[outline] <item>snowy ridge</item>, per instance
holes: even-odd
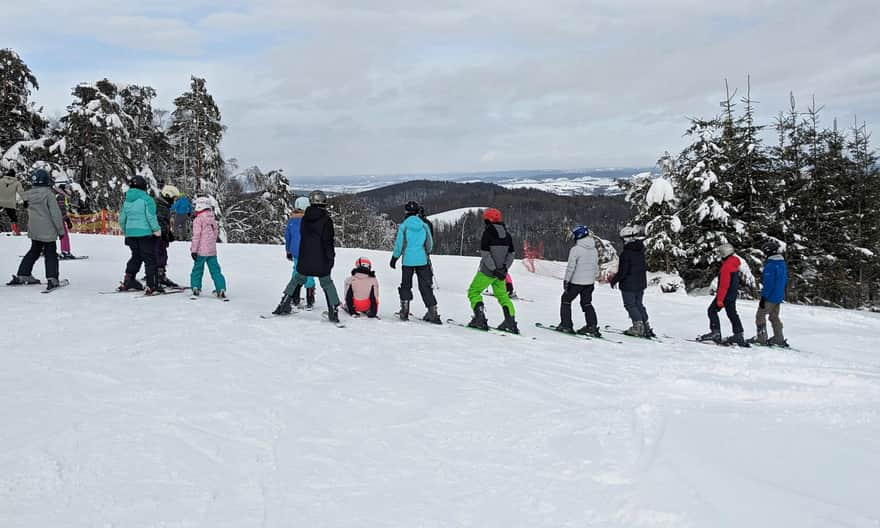
[[[453,224],[459,220],[463,216],[469,213],[480,211],[487,207],[465,207],[433,214],[428,216],[428,220],[435,224]]]
[[[114,526],[286,527],[290,526],[671,527],[876,526],[880,515],[875,489],[880,458],[880,358],[876,355],[879,315],[786,305],[783,312],[788,338],[802,350],[732,349],[668,339],[669,345],[629,340],[622,344],[580,340],[531,328],[535,322],[557,323],[560,281],[526,273],[518,263],[512,273],[520,294],[536,302],[518,305],[520,328],[537,340],[485,335],[472,330],[393,321],[400,273],[377,263],[383,321],[347,319],[343,330],[321,321],[320,310],[264,321],[257,317],[275,306],[291,270],[281,246],[221,245],[218,251],[233,302],[194,302],[179,294],[136,301],[128,295],[96,295],[119,280],[128,254],[121,238],[73,235],[73,251],[91,259],[60,265],[72,285],[50,296],[25,287],[0,289],[4,368],[0,370],[0,525],[28,528]],[[706,297],[664,295],[650,289],[645,300],[657,332],[684,338],[705,330]],[[435,256],[440,315],[465,321],[470,311],[464,293],[478,263],[476,258]],[[593,299],[601,323],[623,328],[627,321],[618,292],[600,284]],[[384,264],[389,253],[340,249],[333,279],[339,286],[360,254]],[[187,243],[172,244],[168,276],[183,283],[192,267]],[[23,238],[0,237],[0,250],[9,271],[28,244]],[[748,329],[756,303],[742,302],[739,308]],[[499,324],[500,308],[487,297],[489,322]]]

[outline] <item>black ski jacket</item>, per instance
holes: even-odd
[[[624,248],[619,261],[618,270],[611,282],[612,286],[619,284],[620,291],[635,292],[644,290],[647,286],[646,273],[647,269],[644,243],[640,240],[635,240],[624,245]]]
[[[335,262],[334,229],[332,220],[326,209],[318,206],[309,206],[306,210],[301,222],[300,231],[301,236],[299,250],[299,257],[297,261],[297,272],[302,275],[317,277],[322,277],[330,275]]]

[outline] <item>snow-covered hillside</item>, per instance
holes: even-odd
[[[230,303],[180,294],[154,298],[96,293],[115,287],[127,256],[121,238],[73,236],[73,252],[91,255],[90,261],[62,262],[62,274],[73,284],[48,296],[28,287],[0,288],[2,363],[0,389],[0,526],[22,528],[65,527],[575,527],[686,527],[878,526],[877,476],[880,471],[880,320],[876,314],[785,306],[784,316],[789,339],[800,351],[722,348],[682,341],[704,330],[707,299],[648,292],[647,305],[658,333],[672,335],[665,343],[584,341],[533,328],[534,321],[556,323],[560,281],[528,274],[518,265],[513,272],[521,296],[537,301],[520,303],[518,317],[525,337],[488,335],[462,328],[393,321],[399,273],[387,268],[388,253],[340,249],[334,278],[340,286],[357,255],[372,256],[382,285],[382,320],[348,320],[344,330],[322,322],[318,311],[264,321],[257,316],[274,308],[290,271],[281,246],[221,246],[220,260],[229,283]],[[441,315],[466,321],[469,311],[464,292],[478,262],[473,258],[436,256]],[[627,321],[617,293],[602,285],[595,299],[601,323],[622,326]],[[7,275],[13,272],[28,240],[0,236],[0,253]],[[191,265],[188,246],[178,243],[173,246],[169,276],[183,282]],[[490,322],[499,323],[500,309],[487,297]],[[742,302],[744,320],[751,321],[755,304]]]
[[[466,214],[478,211],[486,208],[484,207],[464,207],[433,214],[428,216],[429,221],[435,224],[453,224]]]

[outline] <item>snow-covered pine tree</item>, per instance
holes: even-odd
[[[290,188],[289,181],[281,169],[269,171],[264,178],[263,192],[260,196],[263,212],[261,235],[264,240],[276,243],[284,243],[284,232],[292,206],[293,195]]]
[[[185,191],[195,194],[203,193],[216,194],[223,174],[223,159],[218,149],[225,128],[221,123],[221,114],[211,94],[207,91],[205,79],[192,76],[190,89],[174,100],[175,108],[172,114],[172,122],[169,128],[169,133],[177,164],[177,172],[180,176],[178,182]]]
[[[131,119],[132,127],[129,131],[133,139],[133,156],[136,168],[143,171],[148,169],[156,181],[163,181],[171,183],[174,175],[174,165],[173,154],[169,140],[163,130],[159,128],[160,123],[152,106],[152,101],[157,95],[155,90],[150,86],[126,85],[121,88],[119,92],[122,109]]]
[[[863,306],[867,304],[874,306],[880,304],[880,170],[877,153],[870,148],[870,135],[865,124],[854,120],[847,148],[851,162],[847,193],[845,193],[846,209],[851,212],[850,219],[850,231],[851,245],[848,249],[853,278],[857,287],[857,306]]]
[[[88,206],[93,209],[118,209],[124,197],[123,191],[128,180],[138,169],[133,158],[140,146],[129,133],[134,127],[131,117],[123,111],[118,99],[117,85],[106,79],[93,84],[80,84],[73,89],[74,102],[68,107],[68,112],[62,119],[64,126],[64,145],[63,164],[74,171],[76,181],[89,193]]]
[[[47,125],[46,121],[40,114],[41,109],[35,107],[34,102],[28,101],[33,89],[39,89],[37,78],[16,52],[10,49],[0,49],[0,155],[4,154],[9,148],[19,142],[39,139]]]
[[[383,214],[380,214],[368,205],[364,200],[353,195],[343,195],[330,198],[330,211],[333,216],[337,247],[351,247],[367,249],[388,249],[393,245],[396,234],[397,226]]]

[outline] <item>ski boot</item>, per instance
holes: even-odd
[[[504,317],[504,321],[496,328],[499,330],[515,334],[519,334],[519,330],[514,316],[510,312],[507,306],[503,307]]]
[[[328,306],[328,320],[334,323],[338,323],[340,322],[338,313],[339,305],[332,305]]]
[[[720,331],[716,330],[710,330],[710,332],[702,335],[697,338],[697,340],[702,342],[707,341],[711,341],[717,344],[722,344],[722,339]]]
[[[729,345],[736,345],[742,347],[751,347],[745,340],[742,332],[738,332],[740,333],[736,333],[724,340],[724,344]]]
[[[62,252],[58,255],[59,260],[74,260],[76,257],[69,252]]]
[[[201,290],[200,288],[192,288],[192,296],[198,297],[199,295],[200,297]]]
[[[571,323],[561,322],[555,327],[556,331],[567,334],[574,334],[576,333]]]
[[[60,286],[60,282],[58,278],[48,278],[47,281],[47,285],[46,289],[47,291],[52,290],[59,287]]]
[[[167,277],[165,268],[158,268],[159,284],[165,287],[174,288],[179,288],[179,285]]]
[[[768,344],[774,346],[788,348],[789,346],[786,339],[781,335],[775,335],[767,341]]]
[[[755,336],[747,340],[748,343],[753,344],[757,344],[765,346],[769,344],[768,341],[768,337],[766,327],[759,327]]]
[[[400,300],[400,310],[398,313],[399,318],[403,321],[408,321],[409,319],[410,305],[410,301],[406,300]]]
[[[306,309],[309,310],[313,309],[315,302],[315,288],[306,288]]]
[[[593,326],[585,325],[584,327],[580,328],[577,332],[578,335],[584,335],[601,339],[602,335],[597,326]]]
[[[655,338],[657,337],[653,330],[649,324],[648,321],[643,321],[644,333],[644,337],[649,338],[647,339]]]
[[[137,280],[134,275],[130,274],[125,274],[124,279],[121,283],[118,289],[120,291],[128,291],[132,290],[143,291],[145,286]]]
[[[279,304],[272,313],[276,315],[289,315],[292,311],[292,296],[284,294]]]
[[[645,332],[644,321],[634,321],[631,327],[623,331],[623,334],[630,336],[637,337],[647,337]]]
[[[297,285],[294,289],[292,296],[292,304],[299,308],[302,303],[301,293],[302,285]]]
[[[478,302],[475,306],[473,310],[474,314],[471,320],[467,326],[469,327],[487,331],[489,330],[488,322],[486,318],[484,310],[484,306],[482,302]]]
[[[8,286],[21,285],[30,285],[41,284],[40,280],[35,278],[31,275],[13,275],[11,280],[7,284]]]
[[[422,319],[427,322],[435,324],[442,324],[442,321],[439,315],[436,305],[428,307],[428,311]]]
[[[222,299],[226,299],[226,295],[225,290],[215,290],[213,293],[217,298]]]
[[[144,289],[144,296],[161,295],[167,292],[161,284],[157,284],[156,286],[151,288],[149,286]]]

